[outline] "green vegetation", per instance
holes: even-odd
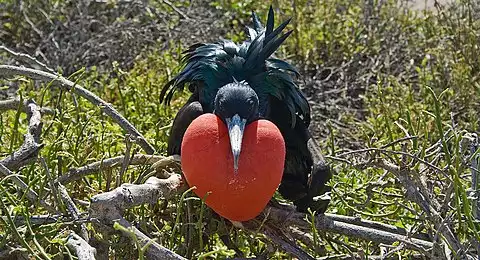
[[[438,215],[466,250],[478,250],[480,241],[480,226],[472,184],[470,165],[480,152],[479,148],[471,149],[480,131],[480,51],[478,45],[480,30],[480,5],[474,0],[463,0],[451,7],[417,12],[398,7],[396,1],[331,0],[313,1],[273,1],[278,21],[294,17],[288,28],[295,31],[276,55],[288,59],[300,69],[305,83],[301,86],[311,102],[315,121],[312,129],[335,171],[328,213],[359,217],[405,228],[413,233],[427,233],[443,244],[446,238],[438,232]],[[0,79],[0,90],[19,86],[15,94],[25,100],[32,98],[41,106],[53,109],[56,114],[42,114],[43,129],[41,138],[44,145],[39,156],[45,159],[51,178],[41,163],[31,163],[16,173],[41,197],[55,205],[62,214],[68,215],[65,205],[56,202],[49,183],[72,168],[124,154],[126,149],[125,132],[97,107],[70,92],[24,78]],[[98,67],[88,66],[66,76],[110,103],[138,129],[155,148],[157,154],[164,155],[169,127],[176,112],[189,93],[178,94],[169,108],[158,103],[160,89],[177,70],[181,53],[187,46],[186,35],[164,41],[154,41],[139,52],[131,63],[110,61]],[[187,258],[198,259],[265,256],[272,259],[283,259],[292,257],[262,235],[239,230],[217,217],[191,192],[186,192],[169,201],[160,201],[126,210],[125,218],[162,245]],[[38,259],[75,258],[64,243],[69,231],[76,228],[75,223],[60,220],[54,224],[40,225],[17,223],[12,218],[0,218],[0,250],[18,247]],[[260,17],[265,18],[270,3],[262,1],[219,0],[204,8],[220,13],[220,27],[229,33],[220,36],[240,41],[245,38],[244,25],[250,25],[250,13],[254,9]],[[381,255],[379,244],[311,228],[315,247],[300,244],[305,251],[316,257],[335,255]],[[120,169],[106,169],[66,185],[67,190],[81,212],[88,212],[88,200],[95,195],[115,188],[115,179]],[[8,177],[0,177],[0,216],[27,217],[49,213],[38,203],[31,203]],[[18,110],[0,111],[0,160],[22,145],[28,122],[26,115]],[[15,12],[14,1],[5,1],[2,20],[0,41],[12,47],[38,43],[25,37],[35,33],[31,25]],[[122,259],[137,259],[144,250],[119,234],[106,238],[97,233],[97,239],[108,243],[111,257]],[[439,215],[430,212],[411,199],[406,180],[426,188],[425,193]],[[61,1],[53,1],[46,10],[52,20],[65,21],[75,5]],[[133,183],[148,170],[148,166],[132,166],[125,172],[122,182]],[[50,21],[41,15],[32,11],[33,22],[39,26]],[[417,252],[400,247],[394,256],[412,257]],[[170,16],[178,15],[169,5],[161,5]],[[181,17],[167,20],[171,28],[177,26]],[[176,4],[181,11],[189,8],[188,1]],[[398,166],[401,171],[397,176],[391,171],[390,165]],[[0,61],[9,61],[7,52],[0,52]],[[133,144],[131,153],[142,153],[140,146]],[[192,6],[188,15],[194,19],[196,6]],[[106,9],[123,10],[112,3]],[[131,18],[119,15],[117,21]],[[156,19],[154,14],[141,19]],[[92,224],[86,226],[94,233]],[[152,3],[152,9],[161,4]]]

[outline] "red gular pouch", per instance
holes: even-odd
[[[205,203],[218,214],[232,221],[246,221],[258,216],[270,200],[281,181],[284,167],[286,149],[284,140],[278,128],[271,122],[263,119],[252,122],[245,127],[239,160],[238,171],[234,172],[233,154],[231,150],[227,127],[223,121],[215,115],[208,113],[200,116],[191,123],[184,134],[181,150],[181,162],[184,175],[190,187],[196,186],[195,193],[201,198],[206,198]]]

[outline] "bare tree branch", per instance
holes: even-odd
[[[124,184],[114,190],[96,195],[91,200],[90,213],[91,217],[110,221],[121,217],[124,210],[141,204],[154,203],[160,199],[160,198],[167,199],[176,194],[182,186],[183,181],[180,175],[175,174],[167,179],[159,179],[155,177],[150,177],[145,184],[136,185],[132,184]]]
[[[290,233],[294,240],[300,241],[304,244],[309,248],[311,248],[318,252],[317,248],[315,248],[314,240],[313,239],[312,235],[308,232],[307,232],[300,230],[296,227],[291,227],[289,230]],[[326,252],[322,252],[320,253],[324,253]]]
[[[37,201],[38,197],[38,194],[34,191],[29,188],[27,184],[16,175],[7,168],[1,163],[0,164],[0,176],[10,179],[11,179],[14,184],[23,191],[26,191],[27,193],[26,195],[29,200],[33,202]]]
[[[116,157],[110,158],[96,162],[77,168],[73,168],[69,170],[67,174],[60,176],[57,181],[64,184],[74,181],[93,173],[106,169],[117,167],[121,167],[125,159],[125,156],[118,156]],[[156,155],[135,154],[130,158],[129,165],[134,165],[154,164],[151,168],[155,168],[156,163],[161,164],[159,165],[170,164],[177,159],[173,157],[165,157]]]
[[[136,185],[130,184],[124,184],[112,191],[96,195],[91,199],[90,214],[91,217],[97,219],[103,224],[111,225],[116,222],[126,229],[130,229],[139,238],[142,247],[148,244],[146,251],[148,259],[186,259],[153,241],[140,231],[134,227],[122,217],[124,210],[141,204],[154,203],[161,198],[167,199],[176,194],[183,185],[182,176],[174,174],[167,179],[159,179],[155,177],[150,177],[145,184]]]
[[[91,212],[91,216],[100,220],[111,220],[120,219],[124,210],[140,204],[156,201],[160,198],[168,198],[174,194],[179,192],[182,187],[182,178],[178,175],[173,175],[168,179],[162,180],[152,177],[144,184],[139,185],[125,184],[118,188],[112,191],[94,196],[92,199]],[[320,215],[316,216],[315,221],[316,228],[320,230],[332,232],[379,243],[390,244],[397,242],[405,243],[406,248],[423,252],[431,250],[433,246],[432,242],[387,231],[344,222],[340,221],[341,217],[336,216],[331,215]],[[233,224],[251,230],[263,230],[261,225],[263,218],[267,217],[265,224],[269,227],[288,227],[295,226],[304,231],[310,231],[311,225],[305,219],[305,214],[300,213],[289,209],[268,206],[259,217],[254,220]],[[374,221],[368,222],[370,226],[374,225]],[[359,220],[356,220],[357,223],[363,223]],[[350,218],[346,220],[353,222]],[[301,251],[297,253],[301,256]]]
[[[418,204],[429,217],[435,226],[436,230],[442,234],[445,239],[455,252],[462,250],[463,247],[451,230],[448,226],[444,225],[444,220],[437,210],[441,206],[437,201],[433,201],[426,192],[422,192],[427,188],[418,186],[422,185],[412,180],[410,176],[415,174],[413,173],[409,173],[408,169],[402,169],[398,166],[384,160],[377,160],[372,163],[378,167],[387,170],[396,176],[405,188],[407,190],[406,194],[406,198]]]
[[[36,68],[46,70],[51,73],[55,73],[55,71],[47,66],[47,65],[39,61],[33,57],[28,54],[20,53],[14,52],[16,51],[11,50],[5,46],[1,45],[3,46],[0,46],[0,50],[2,50],[8,53],[14,57],[17,60],[33,67],[38,67]]]
[[[311,260],[315,259],[299,247],[290,239],[285,236],[283,231],[281,229],[277,228],[268,225],[263,227],[263,230],[266,236],[270,238],[273,242],[279,245],[284,250],[297,257],[298,259],[303,260]]]
[[[26,101],[26,111],[28,116],[29,122],[27,132],[24,136],[24,142],[19,149],[12,154],[3,159],[0,160],[0,163],[12,171],[18,170],[19,168],[28,164],[35,160],[36,160],[39,150],[44,146],[40,144],[40,138],[42,125],[41,120],[41,115],[40,110],[33,100]]]
[[[127,169],[130,164],[131,156],[131,151],[132,145],[130,135],[126,134],[125,139],[126,149],[124,158],[121,169],[116,179],[116,187],[120,186],[122,184],[123,180],[124,173],[125,173]]]
[[[366,256],[365,254],[361,255],[356,254],[354,255],[335,255],[323,257],[318,258],[318,260],[362,260],[366,259],[373,260],[398,260],[400,256],[392,256],[374,255],[370,255]],[[407,258],[410,260],[423,260],[426,258],[425,257],[419,254],[414,254],[410,256]]]
[[[28,164],[33,161],[36,160],[38,153],[42,146],[39,142],[40,142],[41,129],[42,127],[40,110],[33,100],[30,100],[25,103],[29,123],[26,134],[24,136],[24,142],[19,149],[12,154],[1,160],[0,161],[0,177],[5,177],[11,179],[14,184],[23,191],[28,193],[26,195],[29,200],[34,203],[39,199],[38,194],[34,191],[22,180],[11,171],[18,169],[23,166]],[[56,211],[43,200],[39,200],[40,204],[54,214]]]
[[[72,232],[67,239],[66,244],[70,249],[74,250],[79,260],[95,260],[96,250],[96,249],[92,247],[82,238],[73,232]]]
[[[61,76],[38,70],[6,65],[0,65],[0,76],[6,77],[18,75],[26,76],[37,80],[48,81],[52,81],[60,86],[81,96],[100,108],[104,112],[109,116],[127,132],[133,136],[137,141],[138,143],[147,154],[153,154],[155,151],[152,145],[148,143],[141,133],[127,120],[109,103],[106,102],[88,90]]]
[[[30,216],[29,220],[27,221],[32,225],[43,225],[52,224],[60,221],[64,222],[65,221],[71,221],[66,219],[63,215],[57,214],[50,214],[48,215],[40,215]],[[25,225],[27,220],[23,216],[15,215],[16,216],[11,216],[16,226],[18,226]],[[8,217],[4,216],[1,216],[1,218],[5,219]]]
[[[425,240],[410,237],[389,232],[347,223],[333,219],[329,216],[321,214],[315,217],[315,225],[317,229],[345,235],[378,243],[391,244],[395,242],[401,242],[405,243],[407,248],[423,252],[430,250],[433,246],[433,243]],[[311,225],[305,219],[305,214],[285,210],[268,206],[263,212],[263,214],[268,214],[269,218],[266,223],[273,226],[296,226],[302,230],[306,231],[311,230]]]
[[[133,226],[127,221],[123,217],[114,221],[125,229],[131,231],[138,241],[141,247],[146,247],[145,255],[147,259],[172,260],[185,260],[187,259],[166,248],[162,246],[144,234],[135,227]],[[127,232],[123,231],[122,233],[126,236],[132,236]]]
[[[0,100],[0,111],[15,110],[17,110],[19,106],[20,102],[20,100],[17,96],[17,98],[4,100]],[[40,110],[41,114],[47,114],[52,115],[55,113],[53,109],[42,107]],[[25,101],[24,104],[25,105],[20,107],[20,108],[22,112],[26,112],[27,104],[28,101]]]
[[[365,220],[357,217],[353,217],[326,213],[325,215],[335,221],[340,221],[348,224],[352,224],[369,228],[372,228],[377,230],[381,230],[401,235],[408,235],[406,230],[402,228],[392,225],[385,224],[380,222]],[[429,240],[428,234],[421,233],[419,234],[412,234],[412,238],[413,237],[425,240]]]
[[[60,183],[51,181],[51,187],[56,197],[57,191],[60,198],[61,200],[65,205],[68,211],[73,218],[74,220],[78,220],[80,216],[80,212],[69,195],[67,189]],[[89,239],[88,232],[85,224],[81,222],[80,227],[80,234],[82,238],[88,241]],[[51,177],[50,171],[47,164],[43,157],[41,157],[40,160],[46,172],[47,177],[51,180],[52,180],[52,175]]]

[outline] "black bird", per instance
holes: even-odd
[[[227,125],[234,159],[234,168],[237,169],[244,127],[249,123],[260,118],[273,122],[281,132],[286,144],[286,156],[283,177],[279,189],[280,194],[286,199],[293,201],[298,211],[306,212],[308,207],[319,212],[325,212],[328,201],[317,200],[316,197],[330,190],[326,184],[331,177],[331,170],[326,164],[318,147],[308,129],[310,122],[310,106],[291,76],[299,76],[298,71],[287,62],[271,56],[292,32],[281,34],[290,21],[290,18],[274,29],[274,12],[270,6],[265,29],[261,24],[256,14],[252,11],[253,28],[247,27],[249,39],[238,45],[229,40],[221,40],[215,43],[199,43],[193,45],[183,53],[183,70],[174,78],[166,84],[162,90],[160,100],[169,104],[176,90],[183,90],[186,84],[192,93],[185,105],[180,109],[175,118],[169,135],[167,155],[180,154],[182,139],[187,128],[192,121],[203,113],[213,113],[220,117]]]

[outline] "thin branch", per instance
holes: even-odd
[[[176,194],[182,186],[183,182],[180,175],[175,174],[167,179],[159,179],[155,177],[150,177],[145,184],[136,185],[132,184],[124,184],[114,190],[96,195],[91,200],[90,213],[91,217],[111,221],[120,218],[124,210],[139,205],[149,203],[156,203],[160,198],[167,199]]]
[[[308,232],[302,231],[295,227],[293,227],[289,229],[289,231],[291,235],[294,239],[302,242],[308,248],[314,249],[317,253],[321,253],[323,254],[326,252],[318,252],[318,250],[314,242],[313,236]]]
[[[18,97],[16,98],[4,100],[0,100],[0,111],[15,110],[17,110],[19,106],[20,102],[20,100]],[[42,107],[40,110],[41,114],[45,114],[52,115],[55,113],[53,109],[49,108]],[[29,101],[25,101],[24,104],[25,105],[20,107],[20,108],[22,112],[26,112],[27,102]]]
[[[173,195],[181,191],[183,187],[180,175],[172,175],[170,178],[162,180],[154,177],[149,178],[145,184],[138,185],[124,184],[120,187],[112,191],[97,195],[92,198],[91,210],[91,217],[99,219],[101,221],[110,221],[121,218],[124,210],[141,204],[154,202],[161,198],[167,199]],[[345,235],[378,243],[388,244],[392,244],[396,242],[403,242],[406,246],[406,248],[419,251],[423,253],[430,250],[433,246],[432,242],[391,232],[376,229],[343,222],[338,220],[341,218],[325,215],[318,215],[315,219],[316,229]],[[290,227],[295,226],[304,231],[311,231],[311,224],[305,220],[305,214],[293,211],[287,208],[280,208],[268,206],[261,215],[251,221],[233,224],[240,227],[245,227],[250,230],[262,230],[262,220],[267,217],[265,223],[270,227]],[[371,221],[368,225],[374,225]]]
[[[57,183],[60,196],[62,200],[66,206],[68,211],[70,214],[74,219],[74,220],[78,220],[80,216],[80,212],[70,197],[66,189],[62,184],[58,183]],[[80,234],[83,239],[88,240],[89,238],[88,232],[85,224],[81,222],[80,227]]]
[[[30,163],[36,159],[39,151],[43,146],[40,142],[41,128],[42,130],[41,115],[40,110],[33,100],[28,100],[26,103],[26,112],[28,117],[29,123],[28,127],[27,132],[24,136],[24,142],[19,149],[12,154],[3,159],[0,160],[0,164],[1,164],[8,168],[9,170],[14,171]]]
[[[96,195],[91,199],[90,216],[98,220],[103,224],[112,225],[116,222],[126,229],[130,229],[139,240],[142,247],[147,246],[146,253],[148,259],[186,259],[153,241],[144,234],[134,227],[122,217],[124,210],[141,204],[154,203],[162,198],[167,199],[178,193],[183,185],[182,176],[174,174],[167,179],[159,179],[155,177],[150,177],[145,184],[136,185],[132,184],[124,184],[112,191]],[[124,232],[124,235],[131,236]]]
[[[461,244],[448,226],[443,225],[444,220],[438,212],[436,208],[440,208],[439,203],[435,201],[432,202],[432,200],[426,192],[421,192],[426,189],[415,182],[411,180],[410,175],[414,175],[414,173],[409,173],[407,169],[402,169],[398,166],[384,160],[377,160],[372,164],[378,167],[386,170],[390,172],[396,176],[396,178],[400,181],[407,191],[406,194],[406,198],[414,202],[419,205],[426,214],[431,218],[434,225],[437,231],[441,232],[443,236],[453,249],[456,252],[462,249],[462,245]]]
[[[405,243],[407,248],[423,252],[430,250],[433,246],[432,242],[420,239],[410,237],[376,229],[364,227],[335,220],[325,215],[319,214],[315,219],[316,229],[345,235],[378,243],[391,244],[397,242],[401,242]],[[305,220],[305,214],[285,210],[268,206],[263,212],[269,212],[269,225],[280,226],[296,226],[302,230],[310,230],[312,225]]]
[[[32,202],[36,202],[38,198],[38,194],[34,191],[30,189],[28,185],[16,175],[7,168],[0,162],[0,177],[5,177],[5,179],[11,179],[14,184],[20,189],[25,192],[26,191],[27,192],[26,197]]]
[[[263,226],[263,230],[266,236],[268,237],[274,242],[279,245],[285,251],[290,253],[298,258],[298,259],[303,260],[311,260],[315,259],[299,247],[292,241],[285,236],[282,231],[278,228],[267,225],[268,226]]]
[[[69,170],[67,174],[60,176],[57,181],[64,184],[80,179],[86,176],[100,171],[106,169],[117,167],[121,167],[125,159],[125,156],[119,156],[110,158],[92,163],[78,168],[73,168]],[[174,157],[166,157],[154,155],[136,154],[130,158],[129,165],[140,165],[160,163],[163,164],[170,164],[174,161]]]
[[[184,19],[189,20],[191,19],[184,13],[169,1],[167,0],[163,0],[161,1],[170,7],[176,12],[180,15],[181,15]]]
[[[131,233],[137,237],[133,239],[136,239],[142,248],[146,247],[145,255],[146,259],[177,260],[185,260],[187,259],[166,248],[162,246],[144,234],[142,232],[132,225],[122,217],[122,218],[114,221],[124,228],[124,230],[128,230],[131,232],[121,231],[126,236],[131,237]]]
[[[125,141],[126,149],[124,158],[121,169],[118,175],[117,176],[116,183],[116,187],[120,186],[122,184],[123,180],[124,173],[125,173],[127,169],[130,164],[131,156],[131,152],[132,144],[130,135],[127,134],[125,137]]]
[[[408,136],[401,138],[393,141],[380,147],[380,149],[385,149],[389,147],[393,146],[401,142],[410,140],[415,139],[419,138],[416,136],[415,136]]]
[[[55,182],[51,188],[54,190],[54,194],[57,190],[59,195],[61,200],[65,205],[68,211],[73,218],[74,220],[78,220],[80,216],[80,212],[69,195],[66,188],[60,183],[59,182]],[[80,234],[83,239],[88,240],[89,240],[89,237],[87,229],[85,224],[81,222],[80,227]],[[48,178],[51,179],[51,175],[47,165],[43,157],[41,158],[40,158],[42,165],[47,173]]]
[[[408,235],[407,230],[396,226],[369,220],[365,220],[357,217],[353,217],[333,214],[327,213],[324,215],[335,221],[340,221],[348,224],[352,224],[369,228],[372,228],[377,230],[381,230],[401,235]],[[428,240],[429,238],[428,234],[421,233],[419,234],[414,234],[411,236],[419,239]]]
[[[53,214],[55,215],[48,214],[50,215],[40,215],[30,216],[28,220],[28,222],[32,225],[46,225],[56,223],[62,221],[60,222],[71,221],[67,219],[62,215],[58,214]],[[16,226],[26,225],[27,221],[24,216],[21,216],[17,215],[15,216],[11,216]],[[4,216],[0,216],[0,218],[6,219],[8,217]]]
[[[409,153],[404,152],[400,151],[396,151],[388,150],[380,148],[364,148],[366,149],[362,149],[345,152],[341,154],[337,154],[336,157],[338,158],[342,158],[347,156],[348,155],[356,154],[358,153],[377,152],[388,153],[407,156],[414,160],[419,162],[441,173],[446,176],[448,176],[448,174],[443,170],[423,159]]]
[[[0,177],[5,177],[11,179],[14,184],[20,189],[26,193],[26,197],[34,204],[39,198],[37,193],[30,188],[20,177],[12,172],[13,171],[18,169],[23,166],[28,164],[36,159],[39,151],[42,146],[39,142],[40,142],[41,129],[42,127],[40,110],[33,100],[28,100],[25,104],[29,122],[27,132],[24,136],[24,142],[19,149],[12,154],[1,160],[0,161]],[[38,201],[43,207],[51,212],[57,212],[43,200]]]
[[[4,176],[6,177],[2,180],[11,179],[14,184],[21,190],[25,192],[27,191],[26,196],[32,203],[36,203],[38,201],[39,197],[37,193],[33,190],[22,180],[15,174],[2,164],[0,162],[0,177]],[[49,205],[42,199],[39,200],[40,205],[52,213],[56,213],[57,211]]]
[[[0,45],[0,50],[1,50],[5,51],[11,55],[17,60],[31,66],[37,67],[40,69],[46,70],[51,73],[55,73],[55,71],[47,66],[47,65],[39,61],[35,58],[27,54],[22,53],[18,53],[2,45],[1,47]]]
[[[74,250],[79,260],[95,260],[96,250],[96,249],[92,247],[82,238],[73,232],[67,237],[66,244],[70,249]]]
[[[360,255],[354,254],[356,255],[336,255],[321,257],[317,259],[320,260],[362,260],[366,259],[373,260],[398,260],[400,256],[393,256],[373,255],[367,255],[369,256],[364,255]],[[418,254],[413,254],[408,257],[409,260],[423,260],[426,258],[422,255]]]
[[[428,214],[436,213],[436,209],[432,206],[432,202],[428,194],[423,193],[420,191],[425,190],[418,187],[417,183],[414,182],[409,176],[414,174],[409,174],[406,170],[385,160],[380,159],[373,162],[372,164],[377,167],[386,170],[396,176],[403,185],[407,191],[406,194],[407,198],[416,203]]]
[[[155,151],[152,145],[148,143],[141,133],[127,120],[109,103],[106,102],[88,90],[77,84],[61,76],[59,76],[46,72],[38,70],[6,65],[0,65],[0,76],[5,77],[20,75],[29,77],[33,79],[58,83],[60,86],[81,96],[100,108],[104,112],[109,116],[126,131],[134,137],[135,137],[138,143],[147,154],[153,154]]]

